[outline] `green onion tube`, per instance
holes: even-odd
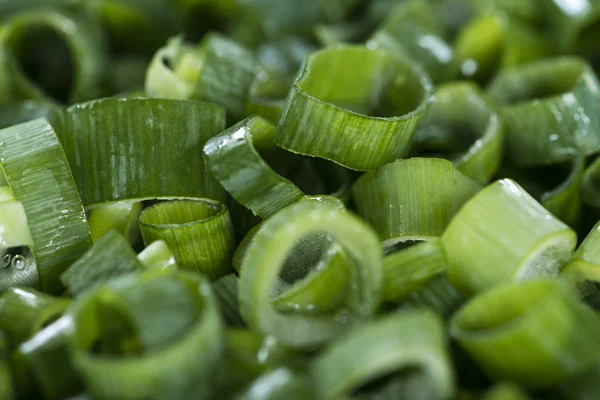
[[[415,291],[411,293],[410,298],[406,300],[406,305],[421,308],[428,308],[434,311],[439,315],[444,316],[448,316],[457,309],[463,303],[465,299],[449,281],[445,273],[441,273],[433,277],[424,285]]]
[[[139,236],[139,228],[137,223],[137,219],[143,207],[142,202],[130,201],[125,201],[95,206],[90,212],[88,220],[92,241],[97,243],[110,229],[115,229],[121,233],[130,243],[135,243]]]
[[[367,171],[406,155],[417,124],[428,108],[432,100],[432,87],[429,79],[410,64],[395,59],[391,54],[381,50],[372,50],[358,46],[339,46],[318,51],[307,57],[288,98],[275,139],[276,145],[293,152],[328,159],[351,169]],[[360,71],[348,66],[361,64]]]
[[[252,52],[230,39],[220,34],[209,33],[198,46],[185,45],[179,36],[170,40],[166,47],[159,49],[148,68],[146,79],[146,92],[153,97],[181,99],[197,99],[222,105],[226,109],[229,122],[236,122],[245,115],[249,87],[255,75],[257,66],[256,61]]]
[[[228,326],[235,327],[245,327],[245,324],[239,310],[239,301],[238,294],[239,280],[237,276],[233,274],[229,274],[220,278],[212,283],[212,288],[219,305],[220,310],[223,317]]]
[[[275,127],[261,117],[250,117],[209,140],[205,146],[204,151],[205,160],[212,174],[237,201],[251,210],[256,215],[265,218],[284,206],[296,201],[303,195],[302,191],[295,185],[275,172],[262,158],[256,148],[272,152],[276,150],[272,141],[275,133]]]
[[[0,328],[5,334],[8,345],[12,349],[22,342],[28,339],[53,320],[61,316],[71,301],[65,298],[59,298],[42,293],[30,288],[11,288],[4,291],[0,297]]]
[[[414,158],[405,160],[399,160],[364,175],[355,182],[352,189],[353,197],[358,213],[362,216],[375,228],[385,245],[401,242],[420,240],[426,240],[432,237],[440,236],[452,218],[464,203],[480,189],[481,185],[463,175],[447,160],[431,158]]]
[[[61,288],[59,274],[88,249],[91,243],[87,222],[80,198],[70,168],[55,132],[46,119],[37,119],[26,123],[0,130],[0,161],[4,173],[17,201],[21,202],[25,211],[34,246],[32,250],[35,257],[35,265],[37,269],[39,286],[43,291],[56,292]],[[31,263],[26,260],[26,270]]]
[[[407,398],[419,400],[453,399],[454,389],[453,373],[450,364],[445,332],[441,320],[432,312],[421,310],[403,310],[384,317],[368,325],[358,328],[329,347],[314,360],[311,370],[319,395],[323,398],[344,398],[363,385],[379,377],[400,372],[408,368],[414,369],[399,378],[399,383],[389,398]]]
[[[177,264],[182,268],[201,272],[212,279],[216,279],[232,271],[231,261],[235,250],[235,236],[231,219],[227,208],[220,203],[206,199],[195,200],[179,200],[160,203],[147,208],[140,214],[139,222],[144,242],[147,245],[156,240],[164,240],[173,251]]]
[[[542,276],[556,276],[572,254],[576,244],[576,236],[575,232],[548,212],[515,182],[507,178],[495,182],[484,189],[467,202],[446,228],[442,236],[448,262],[448,276],[451,283],[464,294],[469,295],[506,282],[524,280]]]
[[[475,298],[456,313],[451,321],[450,333],[488,375],[494,379],[506,379],[530,388],[544,388],[564,381],[591,367],[600,353],[600,318],[593,310],[577,300],[571,292],[559,282],[543,279],[505,285],[491,290]]]
[[[210,388],[216,363],[220,362],[224,345],[224,333],[217,306],[208,282],[200,276],[174,272],[153,271],[145,273],[126,276],[101,287],[81,300],[71,312],[74,323],[71,349],[74,365],[81,375],[89,392],[94,399],[158,399],[211,398]]]
[[[126,239],[119,233],[115,230],[110,230],[97,242],[92,247],[92,248],[70,266],[61,276],[61,280],[72,296],[77,297],[90,290],[110,280],[129,273],[142,271],[144,268]]]
[[[309,377],[302,373],[290,368],[282,367],[267,372],[252,382],[246,390],[234,396],[236,400],[276,400],[284,398],[288,400],[300,400],[314,398],[315,394]]]
[[[598,96],[600,85],[591,67],[582,59],[571,57],[560,57],[540,61],[506,71],[498,76],[491,84],[488,90],[491,99],[499,105],[506,127],[508,154],[517,166],[530,166],[552,164],[573,159],[578,155],[588,155],[600,151],[600,118],[595,111],[599,105]]]
[[[414,292],[425,285],[435,277],[446,270],[447,265],[444,248],[440,239],[436,238],[430,241],[419,243],[406,249],[391,254],[384,257],[383,262],[384,283],[382,293],[384,301],[391,301],[399,303],[404,300]]]
[[[0,59],[4,67],[0,73],[0,103],[10,100],[31,98],[39,100],[48,100],[62,102],[82,101],[98,96],[101,92],[101,81],[106,59],[102,33],[98,22],[91,13],[81,11],[74,13],[66,13],[55,11],[31,10],[14,16],[8,20],[0,35]]]
[[[562,275],[577,282],[588,280],[600,282],[600,222],[598,222],[591,230],[572,256],[562,272]]]
[[[471,178],[481,183],[487,183],[498,171],[504,156],[504,128],[498,113],[494,107],[473,83],[451,83],[440,86],[436,89],[434,102],[428,113],[423,119],[416,134],[413,146],[417,153],[424,150],[439,153],[441,157],[450,159],[459,171]]]
[[[390,13],[366,44],[370,48],[377,48],[386,49],[394,53],[400,58],[408,58],[419,64],[431,77],[435,81],[442,81],[452,79],[457,73],[457,65],[452,47],[446,42],[444,33],[438,22],[434,5],[427,2],[413,1],[402,2],[395,8]]]
[[[163,240],[158,240],[153,242],[152,242],[137,255],[138,260],[148,269],[157,269],[161,270],[166,269],[173,269],[177,267],[174,254],[167,243]]]
[[[115,201],[153,199],[163,197],[205,197],[223,201],[226,194],[207,169],[202,158],[202,149],[207,140],[225,128],[224,110],[217,105],[193,101],[182,101],[158,99],[128,99],[108,98],[70,106],[62,115],[57,125],[57,131],[70,164],[85,207]]]
[[[252,239],[244,255],[241,269],[239,289],[241,312],[248,325],[254,330],[275,336],[282,344],[294,347],[310,348],[321,345],[351,327],[359,321],[372,315],[379,304],[382,281],[381,252],[380,244],[376,236],[366,224],[350,214],[328,203],[311,201],[306,201],[293,204],[281,210],[265,221]],[[346,289],[345,303],[334,312],[311,314],[289,312],[285,313],[278,312],[271,303],[271,293],[287,257],[298,241],[310,235],[319,233],[328,235],[348,254],[350,273],[349,282]]]
[[[474,18],[460,31],[456,40],[456,50],[457,58],[461,60],[461,72],[464,77],[475,80],[482,83],[486,83],[498,72],[522,65],[550,55],[550,47],[545,38],[532,27],[516,18],[511,18],[503,12],[496,12],[484,13]]]

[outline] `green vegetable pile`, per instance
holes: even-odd
[[[177,400],[200,399],[293,400],[366,399],[381,400],[600,400],[600,0],[0,0],[0,400]]]

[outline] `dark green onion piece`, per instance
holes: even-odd
[[[35,334],[54,319],[60,317],[71,301],[65,298],[58,298],[35,290],[30,288],[17,288],[9,288],[3,292],[0,298],[0,328],[5,334],[6,342],[11,350]]]
[[[312,201],[303,201],[291,205],[281,210],[265,221],[252,239],[244,255],[241,269],[239,294],[242,315],[252,329],[277,337],[282,344],[294,347],[313,347],[323,344],[351,327],[359,321],[371,316],[379,304],[382,281],[381,252],[380,244],[373,231],[359,219],[329,203]],[[288,312],[284,314],[276,310],[271,303],[272,290],[278,279],[288,255],[299,241],[313,234],[326,234],[348,254],[350,274],[345,303],[334,312],[312,315],[314,314]]]
[[[422,310],[403,310],[384,317],[379,320],[356,329],[332,345],[317,357],[312,364],[312,376],[319,394],[323,398],[344,398],[363,385],[380,377],[400,373],[404,370],[408,370],[406,374],[400,378],[401,383],[395,389],[393,398],[402,398],[418,400],[452,399],[454,388],[453,374],[448,353],[446,335],[441,320],[434,313]]]
[[[456,50],[457,58],[461,60],[461,72],[464,77],[475,80],[479,82],[486,83],[500,70],[508,69],[548,56],[550,52],[550,48],[543,36],[533,28],[515,18],[511,18],[503,12],[485,13],[474,18],[461,30],[456,40]]]
[[[181,268],[201,272],[212,279],[216,279],[232,271],[231,262],[235,248],[235,236],[231,219],[227,208],[220,203],[206,199],[166,201],[147,208],[140,214],[139,222],[144,242],[147,245],[156,240],[164,240],[173,251],[177,263]]]
[[[308,56],[296,81],[293,86],[280,122],[275,141],[277,145],[293,152],[328,159],[351,169],[367,171],[406,155],[418,122],[425,113],[433,98],[430,80],[409,63],[396,60],[391,53],[380,50],[372,50],[358,46],[341,46],[318,51]],[[361,69],[349,68],[353,65],[361,65]]]
[[[577,300],[573,293],[557,281],[540,279],[527,282],[509,284],[491,290],[475,298],[455,314],[450,325],[450,333],[487,374],[494,379],[506,379],[530,388],[542,388],[557,384],[575,376],[592,366],[600,353],[600,318],[593,310]]]
[[[473,83],[450,83],[436,88],[434,104],[423,119],[416,134],[413,146],[417,154],[424,151],[432,152],[440,157],[447,158],[453,162],[457,169],[467,176],[481,183],[487,183],[498,171],[504,155],[504,128],[499,116],[494,107]]]
[[[220,34],[209,33],[198,46],[185,45],[180,37],[172,38],[166,46],[158,50],[149,67],[146,78],[146,92],[153,97],[181,99],[197,99],[222,105],[226,109],[229,122],[237,122],[245,115],[248,90],[256,72],[257,64],[252,52],[229,38]]]
[[[31,10],[14,16],[8,20],[0,35],[0,60],[3,66],[0,76],[0,103],[9,101],[29,98],[62,102],[81,101],[96,97],[101,93],[101,81],[105,66],[106,50],[98,21],[92,13],[81,11],[73,13],[45,10]]]
[[[452,46],[445,40],[443,30],[438,21],[434,5],[426,1],[410,0],[400,4],[394,8],[366,44],[368,48],[380,48],[388,50],[400,58],[408,58],[419,64],[431,77],[435,81],[443,81],[453,78],[457,72],[457,64]]]
[[[69,345],[72,333],[72,318],[68,316],[63,316],[47,326],[29,339],[21,344],[13,354],[13,368],[17,390],[22,397],[33,398],[41,397],[37,392],[41,392],[48,400],[61,400],[70,395],[80,392],[84,388],[81,380],[73,365],[69,350]]]
[[[94,288],[99,286],[108,281],[127,274],[142,271],[144,268],[129,243],[120,233],[115,230],[110,230],[98,241],[93,245],[91,249],[68,268],[61,276],[61,280],[72,296],[77,297]]]
[[[126,276],[101,287],[81,300],[72,312],[74,321],[72,349],[74,363],[94,399],[144,399],[188,398],[201,399],[210,398],[215,366],[220,361],[224,344],[224,333],[217,306],[208,282],[200,276],[174,272],[150,271],[146,273]]]
[[[335,0],[331,1],[313,0],[294,0],[283,2],[276,0],[242,0],[238,2],[242,6],[242,11],[251,15],[260,25],[265,35],[269,37],[277,37],[286,34],[296,34],[300,35],[310,33],[313,25],[319,22],[336,21],[341,19],[359,2],[355,0]]]
[[[556,276],[572,254],[576,244],[576,235],[574,231],[547,211],[516,183],[508,178],[495,182],[484,189],[467,202],[449,224],[442,237],[448,259],[448,276],[452,284],[466,296],[507,282],[526,280],[541,276]]]
[[[162,197],[204,197],[224,200],[224,191],[206,168],[202,156],[202,149],[207,140],[225,128],[225,111],[217,105],[193,101],[182,101],[158,99],[128,99],[106,98],[72,106],[63,113],[57,130],[72,170],[85,207],[114,201],[152,199]]]
[[[596,158],[585,170],[581,184],[581,194],[583,202],[586,204],[596,208],[600,208],[600,158]]]
[[[352,189],[354,202],[358,211],[376,230],[385,246],[393,243],[428,239],[432,237],[440,236],[452,218],[464,203],[480,189],[481,185],[462,174],[447,160],[432,158],[414,158],[406,160],[399,160],[381,167],[375,171],[367,173],[357,180]]]
[[[34,244],[33,251],[41,289],[50,292],[57,292],[60,288],[59,275],[74,261],[86,251],[91,244],[86,217],[65,154],[53,129],[45,118],[36,120],[0,130],[0,160],[4,174],[17,200],[21,202],[26,214]]]
[[[391,254],[384,257],[383,262],[384,283],[382,292],[383,300],[399,303],[404,300],[417,290],[423,287],[435,277],[444,272],[447,266],[445,252],[441,240],[436,238],[430,241],[420,243],[406,249]]]
[[[260,117],[250,117],[209,140],[204,149],[205,160],[211,172],[223,186],[237,201],[251,210],[256,215],[265,218],[284,206],[296,201],[304,194],[297,186],[274,171],[261,156],[257,150],[271,152],[278,151],[273,142],[276,127]]]
[[[130,243],[135,243],[139,236],[139,227],[137,223],[137,219],[143,207],[142,202],[131,201],[127,201],[95,206],[90,212],[88,220],[92,241],[95,242],[99,241],[106,233],[112,229],[119,231]]]
[[[240,315],[238,293],[239,280],[237,276],[233,274],[229,274],[224,276],[212,283],[213,291],[218,302],[221,314],[228,326],[235,327],[244,327],[245,323]]]
[[[561,57],[540,61],[508,70],[501,74],[491,83],[488,92],[492,100],[498,104],[506,126],[508,155],[517,166],[531,166],[552,164],[573,159],[578,155],[588,155],[600,151],[600,117],[596,111],[600,103],[598,97],[600,86],[596,77],[589,64],[582,59],[571,57]]]
[[[598,46],[598,19],[600,15],[600,4],[593,0],[588,0],[580,2],[567,2],[559,0],[549,0],[542,9],[548,24],[551,28],[550,32],[551,38],[557,50],[562,53],[576,53],[589,58],[596,58],[600,52],[600,46]]]
[[[4,334],[0,332],[0,398],[7,400],[12,400],[15,398],[13,388],[10,365],[9,364],[10,357],[9,356],[10,353],[8,347]]]
[[[448,316],[453,312],[464,302],[464,298],[449,281],[445,274],[440,274],[433,277],[422,287],[411,293],[410,298],[406,300],[406,305],[421,308],[428,308],[434,311],[439,315],[444,316]]]

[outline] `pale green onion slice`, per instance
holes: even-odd
[[[507,282],[526,280],[541,276],[556,276],[572,254],[576,244],[576,236],[575,232],[547,211],[516,183],[508,178],[495,182],[484,189],[467,202],[446,228],[442,237],[448,260],[448,276],[451,283],[466,296]]]
[[[433,99],[431,94],[432,88],[429,78],[408,62],[396,60],[390,53],[380,50],[373,50],[358,46],[339,46],[314,52],[307,57],[293,86],[280,122],[275,141],[277,145],[293,152],[328,159],[351,169],[367,171],[406,155],[417,124]],[[361,65],[360,69],[352,68],[353,65]]]
[[[147,208],[139,215],[139,222],[144,242],[147,245],[156,240],[164,240],[173,251],[177,263],[181,268],[201,272],[210,278],[215,279],[227,274],[233,269],[231,262],[235,248],[235,237],[231,218],[226,207],[220,203],[206,199],[165,201]]]
[[[405,375],[399,377],[400,382],[387,390],[393,390],[391,398],[408,398],[416,400],[439,400],[452,398],[454,391],[454,381],[447,348],[447,340],[441,320],[434,313],[422,310],[403,310],[384,317],[367,325],[358,328],[339,340],[327,349],[314,360],[311,371],[319,395],[323,398],[345,398],[361,387],[380,377],[389,376],[393,379],[394,375],[406,371]]]
[[[138,260],[148,269],[173,269],[177,267],[174,254],[167,243],[163,240],[157,240],[152,242],[137,255]]]
[[[573,159],[578,155],[589,155],[600,151],[600,117],[595,111],[600,103],[598,99],[600,85],[591,67],[585,60],[574,57],[559,57],[539,61],[507,70],[499,75],[490,85],[488,91],[490,98],[498,104],[506,127],[508,155],[517,166],[531,166],[553,164]]]
[[[35,256],[35,263],[29,259],[23,260],[26,265],[20,270],[30,270],[29,266],[34,264],[37,269],[39,286],[43,291],[56,292],[61,288],[58,275],[87,250],[91,244],[87,222],[80,198],[67,160],[54,130],[45,118],[36,120],[0,130],[0,160],[4,174],[16,199],[23,205],[33,241],[32,251]]]
[[[332,339],[365,318],[372,316],[378,305],[382,282],[381,251],[380,243],[371,229],[356,217],[325,202],[305,201],[293,204],[281,210],[265,221],[252,239],[244,255],[241,270],[239,294],[242,315],[251,328],[260,332],[273,335],[284,345],[306,348],[318,346]],[[271,303],[273,286],[278,280],[287,256],[299,241],[311,234],[326,234],[346,252],[349,260],[350,274],[345,304],[334,312],[316,315],[301,313],[279,313]]]
[[[406,160],[399,160],[383,166],[376,170],[365,174],[356,181],[352,189],[354,202],[358,211],[376,230],[385,246],[400,242],[426,240],[440,235],[463,204],[480,189],[481,185],[462,174],[447,160],[431,158],[414,158]]]
[[[491,290],[475,298],[455,314],[450,325],[450,333],[487,374],[494,379],[509,380],[530,388],[542,388],[552,386],[573,377],[591,367],[600,354],[600,319],[596,313],[578,300],[570,290],[559,282],[545,279],[505,285]]]
[[[102,238],[106,233],[112,229],[119,231],[130,243],[135,243],[140,234],[137,219],[143,207],[142,202],[132,201],[119,202],[96,206],[90,211],[88,219],[92,241],[96,242]]]

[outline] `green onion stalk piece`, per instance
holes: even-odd
[[[231,261],[235,250],[235,236],[232,222],[228,210],[223,204],[207,199],[189,199],[164,202],[148,207],[140,214],[139,222],[144,242],[147,245],[156,240],[164,240],[174,253],[176,262],[181,268],[201,272],[211,279],[216,279],[232,271]]]
[[[543,35],[527,24],[509,16],[503,12],[483,13],[472,19],[467,25],[462,28],[457,37],[455,47],[456,56],[460,61],[461,74],[464,78],[475,80],[481,83],[486,83],[499,71],[512,68],[548,56],[550,52],[550,47]]]
[[[298,69],[306,56],[318,49],[312,42],[298,37],[288,36],[272,40],[261,44],[256,50],[256,56],[260,66],[250,86],[246,111],[246,116],[259,115],[276,124],[278,124],[285,105],[285,100],[294,81]]]
[[[128,242],[120,233],[115,230],[110,230],[98,241],[92,247],[92,248],[70,266],[60,277],[64,285],[73,297],[78,297],[90,290],[101,285],[106,282],[126,274],[142,271],[144,268],[140,261]]]
[[[241,204],[247,207],[256,215],[265,218],[284,206],[296,201],[303,196],[303,192],[294,184],[274,171],[262,157],[258,150],[270,152],[277,151],[273,141],[276,128],[262,117],[250,117],[217,135],[208,141],[204,149],[205,160],[211,172],[229,193]]]
[[[209,33],[198,46],[184,44],[181,37],[172,38],[165,46],[157,51],[147,71],[145,89],[149,96],[154,97],[181,99],[197,99],[222,105],[226,110],[229,123],[235,123],[245,116],[248,91],[251,83],[256,73],[257,65],[255,58],[252,52],[231,39],[216,33]]]
[[[13,349],[21,343],[28,339],[39,331],[46,325],[63,314],[70,302],[68,298],[58,298],[35,290],[30,288],[20,288],[16,287],[5,290],[0,297],[0,329],[4,332],[6,342],[9,348]]]
[[[435,277],[446,271],[447,266],[445,252],[441,240],[437,238],[430,241],[419,243],[406,249],[391,254],[384,257],[383,262],[383,266],[384,282],[382,292],[383,300],[389,302],[399,303],[407,299],[414,292],[423,287]]]
[[[12,381],[10,365],[10,358],[9,353],[8,346],[3,333],[0,333],[0,398],[7,400],[11,400],[15,399]]]
[[[365,174],[356,181],[352,189],[354,202],[359,213],[374,227],[385,246],[400,242],[428,240],[433,237],[440,236],[452,218],[466,201],[481,189],[481,185],[462,174],[447,160],[432,158],[414,158],[405,160],[399,160],[381,167],[375,171]]]
[[[94,243],[98,241],[108,232],[112,229],[119,231],[132,244],[136,242],[140,233],[137,221],[139,215],[143,207],[142,203],[137,201],[124,201],[109,204],[99,205],[95,207],[90,211],[88,221],[92,240]]]
[[[104,28],[108,35],[111,47],[121,52],[136,52],[144,55],[151,54],[168,37],[177,32],[182,22],[182,17],[171,0],[95,0]]]
[[[558,51],[562,53],[576,53],[589,58],[596,58],[600,52],[597,39],[598,31],[598,19],[600,16],[600,4],[593,0],[585,0],[574,4],[559,0],[550,0],[542,9],[548,24],[552,29],[549,32],[552,40]]]
[[[267,372],[258,378],[242,393],[238,393],[234,398],[237,400],[275,400],[284,398],[290,400],[300,400],[314,398],[315,394],[311,381],[307,375],[303,373],[293,369],[285,367],[278,368]]]
[[[494,182],[484,189],[467,202],[449,224],[442,236],[448,262],[448,279],[463,294],[470,295],[507,282],[526,280],[541,276],[556,276],[570,257],[576,245],[576,235],[574,231],[547,211],[516,183],[508,178]]]
[[[292,152],[327,159],[354,170],[368,171],[407,155],[417,124],[432,102],[432,88],[429,78],[409,63],[395,59],[393,55],[385,51],[368,49],[360,46],[339,46],[318,51],[307,57],[288,98],[275,139],[277,145]],[[348,66],[361,65],[360,70]]]
[[[55,131],[44,118],[0,130],[0,161],[4,175],[14,194],[15,200],[21,203],[26,215],[33,245],[30,249],[34,257],[25,257],[18,262],[14,269],[4,269],[3,273],[7,273],[12,276],[3,280],[8,283],[14,278],[15,282],[27,282],[47,292],[57,292],[62,288],[58,277],[69,265],[80,257],[91,245],[89,231],[83,207],[68,163]],[[26,280],[22,275],[27,274]]]
[[[592,229],[578,247],[564,268],[561,275],[568,278],[577,283],[586,280],[600,282],[600,221]]]
[[[600,151],[600,118],[596,112],[598,105],[599,83],[589,64],[582,59],[571,57],[560,57],[540,61],[508,70],[498,76],[491,84],[488,90],[489,96],[500,108],[501,114],[505,122],[507,141],[507,154],[517,166],[534,166],[552,164],[570,160],[579,155],[585,156]]]
[[[57,129],[85,207],[91,207],[100,204],[125,200],[137,200],[180,197],[205,197],[224,201],[224,191],[206,168],[202,156],[202,149],[207,140],[225,128],[225,111],[217,105],[195,101],[181,101],[161,99],[128,99],[108,98],[75,105],[65,110],[57,124]]]
[[[457,169],[467,176],[483,184],[487,183],[498,171],[504,157],[504,128],[498,113],[494,107],[474,84],[461,82],[442,85],[436,89],[434,102],[428,113],[421,122],[413,143],[414,151],[418,154],[424,151],[431,152],[442,158],[446,158],[452,161]]]
[[[450,326],[450,334],[490,377],[496,380],[508,380],[535,389],[549,387],[574,377],[592,366],[597,359],[600,351],[600,319],[596,312],[579,301],[569,289],[558,281],[545,279],[539,279],[526,282],[514,283],[495,288],[474,298],[453,316]]]
[[[161,270],[166,269],[173,269],[177,266],[174,253],[169,246],[164,240],[157,240],[152,242],[137,255],[138,260],[148,269],[157,269]]]
[[[80,373],[91,396],[95,399],[180,399],[187,398],[202,399],[211,398],[211,384],[214,378],[215,365],[220,362],[224,346],[224,332],[216,301],[211,291],[209,283],[201,276],[172,271],[149,271],[143,274],[129,275],[108,283],[82,299],[71,312],[73,318],[71,352],[76,370]]]
[[[220,310],[225,322],[231,327],[245,327],[245,323],[240,312],[238,291],[239,283],[239,278],[234,274],[229,274],[220,278],[212,283],[212,288],[219,305]]]
[[[581,194],[583,202],[588,205],[595,208],[600,208],[600,158],[596,158],[585,170],[581,184]]]
[[[42,397],[51,400],[61,400],[84,389],[78,372],[74,368],[72,358],[69,351],[69,345],[72,335],[72,318],[66,314],[48,325],[18,347],[13,354],[13,371],[16,391],[25,398],[38,398]]]
[[[286,207],[264,221],[250,242],[244,255],[241,267],[239,289],[240,303],[242,315],[251,329],[274,336],[284,345],[299,348],[312,348],[322,345],[366,318],[372,317],[379,304],[382,284],[381,246],[374,232],[361,220],[329,202],[302,201]],[[343,302],[333,311],[308,312],[301,310],[278,311],[270,301],[279,294],[278,281],[284,279],[289,282],[303,284],[302,278],[311,279],[310,273],[306,276],[306,269],[300,269],[294,274],[294,269],[284,276],[286,260],[296,248],[297,244],[319,235],[332,241],[345,252],[348,262],[348,283],[342,287],[337,279],[328,278],[331,296],[336,296],[339,289],[344,291]],[[318,261],[313,270],[317,273],[329,270]]]
[[[442,316],[448,316],[456,310],[464,303],[465,299],[449,281],[445,273],[443,273],[432,277],[426,284],[410,294],[410,298],[406,299],[405,305],[420,308],[427,308],[432,310]]]
[[[239,0],[242,12],[247,13],[258,22],[265,36],[272,38],[283,36],[286,34],[295,34],[301,36],[310,34],[313,26],[317,23],[322,22],[332,22],[340,20],[346,16],[359,1],[355,0],[334,0],[330,1],[314,0],[294,0],[283,2],[276,0]]]
[[[388,50],[400,58],[409,58],[418,64],[431,76],[432,80],[437,82],[452,79],[458,72],[458,67],[452,46],[445,40],[442,28],[437,20],[434,4],[417,0],[410,0],[399,4],[388,16],[367,42],[366,46],[370,48],[379,48]]]
[[[584,178],[585,164],[585,157],[579,156],[565,163],[527,168],[517,168],[506,162],[496,176],[513,179],[555,216],[572,227],[577,228],[582,224],[582,183]]]
[[[102,93],[101,82],[105,67],[107,55],[99,22],[92,13],[82,10],[71,13],[47,10],[31,10],[15,15],[7,21],[0,34],[0,60],[3,66],[0,76],[0,103],[23,99],[47,100],[63,103],[87,100],[98,96]]]
[[[402,310],[383,317],[369,324],[356,329],[329,347],[314,360],[311,371],[319,395],[323,398],[345,398],[364,385],[380,377],[389,376],[390,381],[384,391],[390,398],[408,398],[418,400],[452,399],[454,392],[454,381],[448,353],[447,339],[442,322],[434,313],[423,310]]]
[[[25,101],[12,102],[8,104],[0,104],[0,129],[12,126],[18,124],[31,121],[31,120],[44,117],[52,123],[56,117],[57,114],[62,108],[51,102],[35,100],[23,100]]]
[[[219,371],[220,375],[217,385],[218,396],[230,398],[240,388],[247,387],[257,378],[271,370],[283,365],[294,367],[300,367],[304,359],[300,353],[285,347],[273,336],[265,336],[243,329],[228,329],[225,336],[226,344],[224,359]]]

